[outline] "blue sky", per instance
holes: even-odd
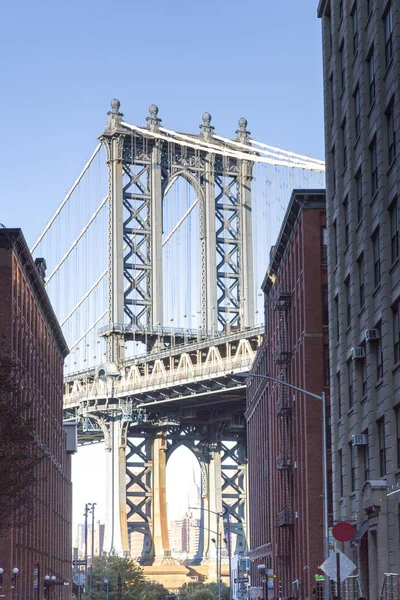
[[[1,94],[0,99],[2,143],[0,147],[1,222],[10,227],[22,227],[29,244],[39,235],[94,149],[99,135],[106,122],[111,98],[118,97],[127,122],[144,125],[150,103],[158,104],[164,127],[197,133],[203,111],[211,112],[217,134],[233,137],[239,117],[246,116],[253,137],[259,141],[318,158],[324,158],[323,114],[320,24],[316,16],[317,0],[224,0],[136,2],[132,0],[70,0],[66,2],[20,0],[3,4],[0,49]],[[104,500],[103,493],[104,449],[81,449],[74,461],[74,517],[79,520],[85,502],[98,502],[98,515],[103,518]]]
[[[1,209],[0,220],[8,226],[22,226],[29,243],[38,235],[89,156],[105,123],[110,98],[119,97],[127,122],[144,125],[149,103],[158,103],[164,127],[197,133],[203,111],[211,112],[217,134],[233,136],[238,118],[245,115],[254,139],[323,159],[323,119],[320,23],[316,16],[317,0],[247,0],[207,0],[186,2],[182,0],[142,2],[123,0],[70,0],[66,3],[23,0],[17,3],[5,3],[2,8],[2,34],[0,42],[2,141],[0,152]]]

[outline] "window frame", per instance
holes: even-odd
[[[392,6],[390,1],[383,17],[384,29],[385,51],[385,60],[386,68],[388,68],[393,56],[393,15]]]
[[[378,190],[379,177],[378,176],[378,171],[377,148],[376,137],[375,135],[369,147],[370,155],[370,164],[371,186],[371,197],[374,197]]]

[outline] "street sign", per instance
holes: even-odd
[[[337,583],[337,558],[336,556],[338,552],[340,556],[340,584],[356,569],[356,565],[341,551],[331,552],[329,556],[325,561],[320,567],[331,580]]]
[[[344,522],[339,522],[335,524],[332,530],[332,533],[335,539],[338,541],[344,542],[352,540],[354,538],[356,531],[354,527],[351,523],[346,522],[342,521]]]
[[[248,583],[249,580],[248,577],[239,577],[241,578],[236,578],[234,579],[234,583]]]
[[[86,581],[86,579],[85,574],[80,572],[81,573],[76,573],[73,577],[73,582],[78,586],[84,586]]]
[[[81,559],[74,559],[72,562],[73,566],[86,566],[87,564],[87,560]]]

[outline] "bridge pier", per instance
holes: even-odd
[[[108,552],[115,552],[118,554],[129,554],[129,544],[126,511],[126,447],[125,438],[126,424],[120,418],[113,416],[102,426],[106,428],[106,478],[106,519],[104,549]]]

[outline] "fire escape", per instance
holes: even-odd
[[[276,517],[276,523],[278,530],[278,557],[284,565],[288,565],[290,560],[292,531],[294,524],[294,513],[292,504],[291,481],[292,462],[291,457],[291,435],[292,401],[290,390],[283,385],[279,385],[276,406],[279,451],[276,465],[280,480],[278,497],[281,503],[280,509]],[[274,361],[276,365],[277,378],[287,382],[289,366],[292,354],[289,333],[288,317],[291,304],[291,294],[278,288],[274,295],[273,305],[276,318],[277,342],[274,355]]]

